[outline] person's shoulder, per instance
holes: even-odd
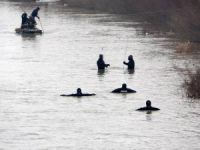
[[[127,88],[127,91],[130,93],[136,93],[136,91],[132,89]]]
[[[77,94],[62,94],[59,96],[77,96]]]
[[[153,107],[148,108],[146,107],[142,107],[136,110],[139,111],[157,111],[161,109]]]
[[[151,107],[151,110],[160,110],[160,109],[155,107]]]
[[[145,107],[140,107],[142,108],[138,108],[137,111],[144,111],[148,109]]]
[[[118,88],[116,89],[115,89],[111,92],[114,93],[120,93],[121,89],[122,88]]]
[[[81,94],[84,96],[92,96],[97,95],[93,93],[91,94],[87,93],[85,94]]]

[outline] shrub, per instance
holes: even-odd
[[[189,79],[185,80],[184,85],[186,92],[187,96],[190,98],[199,99],[200,97],[200,69],[199,67],[195,73],[193,73],[189,72],[188,78]]]

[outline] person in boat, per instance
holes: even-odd
[[[40,7],[37,7],[37,8],[33,10],[29,19],[30,19],[31,25],[33,27],[35,27],[37,24],[35,18],[37,17],[39,20],[40,18],[38,15],[38,13],[40,9]]]
[[[136,93],[136,91],[126,87],[128,86],[124,83],[124,85],[123,83],[121,88],[118,88],[112,91],[112,93]]]
[[[101,54],[100,53],[99,58],[97,61],[97,66],[99,70],[102,69],[100,70],[104,69],[103,70],[109,66],[110,66],[110,64],[106,64],[103,59],[103,55]]]
[[[128,57],[128,63],[124,61],[123,64],[128,66],[128,70],[134,70],[135,68],[135,61],[134,63],[133,57],[134,56],[130,55]]]
[[[28,28],[29,24],[29,20],[27,16],[28,16],[27,13],[24,12],[21,17],[22,18],[21,29]]]
[[[152,101],[148,100],[146,102],[146,107],[142,107],[136,110],[139,111],[157,111],[161,109],[154,107],[151,106],[151,102]]]
[[[77,92],[78,93],[72,94],[67,95],[63,94],[59,96],[72,96],[76,97],[87,96],[93,96],[97,94],[91,93],[93,94],[86,93],[82,93],[82,91],[80,87],[79,89],[78,87]]]

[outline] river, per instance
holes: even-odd
[[[196,54],[192,54],[186,57],[176,52],[176,39],[169,36],[149,34],[143,27],[145,22],[131,21],[122,15],[109,14],[69,8],[64,4],[57,2],[48,3],[16,2],[0,1],[0,69],[0,150],[7,150],[14,149],[19,150],[52,150],[56,149],[61,150],[127,150],[140,149],[144,150],[171,149],[196,150],[200,148],[200,102],[186,98],[182,86],[184,78],[175,67],[184,68],[187,62],[195,62],[199,60]],[[26,11],[30,14],[31,10],[37,5],[41,6],[40,17],[45,34],[34,36],[22,36],[15,33],[14,29],[20,26],[22,12]],[[79,86],[84,92],[97,93],[95,97],[72,98],[58,96],[61,94],[74,93]],[[112,65],[102,74],[97,72],[96,62],[100,53],[104,54],[105,61]],[[114,89],[120,87],[125,81],[130,88],[136,89],[137,93],[124,95],[109,93]],[[129,74],[122,63],[132,53],[136,64],[135,74]],[[149,113],[134,111],[138,108],[144,106],[147,99],[151,100],[153,106],[159,107],[161,111]],[[38,26],[41,27],[38,21]]]

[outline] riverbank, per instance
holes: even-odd
[[[160,25],[164,26],[166,30],[163,32],[174,32],[180,38],[187,41],[199,42],[200,36],[200,0],[167,0],[169,1],[161,0],[152,0],[151,2],[146,0],[104,0],[62,0],[67,3],[69,7],[77,7],[95,10],[105,11],[110,13],[123,14],[132,14],[139,18],[142,18],[150,23],[154,25]]]

